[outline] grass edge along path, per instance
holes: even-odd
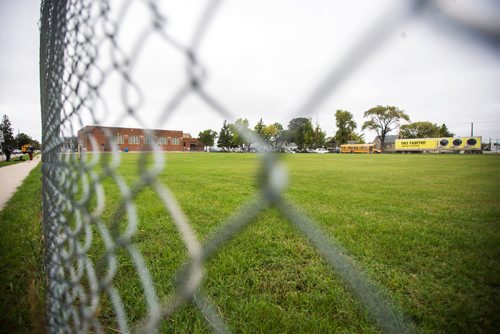
[[[44,294],[43,263],[42,257],[43,249],[41,222],[42,203],[41,176],[41,163],[27,177],[22,184],[0,212],[0,296],[0,321],[1,325],[0,332],[11,333],[41,333],[45,333],[44,318]]]
[[[23,162],[27,162],[25,161],[29,160],[29,155],[27,154],[19,156],[11,157],[10,161],[2,160],[0,162],[0,168],[12,165]],[[22,161],[21,159],[22,157]]]

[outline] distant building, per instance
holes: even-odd
[[[153,151],[152,145],[156,145],[160,151],[203,151],[204,147],[196,138],[192,138],[190,134],[177,130],[148,129],[115,127],[95,126],[86,126],[78,131],[78,141],[79,149],[87,151],[99,151],[108,152],[112,150],[112,145],[116,145],[120,151]]]
[[[63,138],[62,150],[67,152],[73,150],[77,150],[78,146],[78,138],[76,137],[63,137],[62,140]]]
[[[381,147],[381,142],[380,137],[377,136],[374,141],[375,148],[383,150],[381,151],[387,153],[395,152],[395,141],[400,137],[397,135],[386,135],[385,138],[383,147]]]
[[[192,138],[191,134],[189,133],[183,133],[183,150],[186,151],[186,150],[191,151],[204,151],[204,144],[200,142],[197,138]]]

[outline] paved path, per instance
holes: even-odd
[[[34,168],[39,164],[41,159],[41,155],[38,155],[33,158],[33,161],[28,161],[19,163],[0,168],[0,211],[4,207],[6,203],[11,197],[22,183],[22,182],[27,176],[33,168]]]

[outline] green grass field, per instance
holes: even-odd
[[[15,164],[29,160],[29,155],[27,154],[23,155],[17,156],[12,156],[10,160],[11,161],[8,161],[4,160],[0,161],[0,168],[3,167]],[[4,157],[5,159],[5,156]]]
[[[500,156],[428,155],[330,155],[296,154],[280,156],[288,170],[290,183],[284,195],[302,212],[313,219],[329,238],[337,240],[366,274],[421,332],[496,332],[500,323]],[[307,240],[272,207],[260,214],[253,224],[224,246],[207,264],[203,289],[215,304],[233,332],[289,332],[379,332],[379,327]],[[258,192],[259,158],[254,154],[201,154],[168,154],[166,167],[159,177],[160,181],[170,187],[201,240],[206,240],[220,225]],[[163,299],[172,291],[172,279],[186,259],[186,253],[178,234],[158,195],[149,187],[145,187],[135,198],[139,219],[138,231],[133,240],[142,253],[151,272],[158,293]],[[114,282],[121,295],[130,319],[138,321],[145,313],[145,303],[140,282],[127,253],[120,251],[120,267]],[[162,325],[162,332],[209,332],[209,327],[194,306],[188,304]],[[106,193],[106,208],[102,219],[109,222],[121,196],[114,181],[108,176],[103,182]],[[122,154],[122,162],[117,172],[131,185],[138,181],[137,154]],[[15,203],[11,202],[0,214],[2,225],[12,219],[13,229],[1,235],[15,244],[9,234],[15,235],[15,225],[38,225],[37,215],[22,219],[7,216]],[[104,296],[99,315],[105,325],[116,329],[109,301]],[[102,242],[96,232],[91,253],[96,260],[103,254]],[[11,259],[12,271],[23,272],[24,263]],[[14,281],[7,298],[25,291],[14,287],[20,282]],[[8,246],[3,259],[12,258]],[[31,233],[29,239],[38,240]]]
[[[19,189],[0,212],[0,333],[27,333],[32,332],[43,333],[43,292],[44,281],[42,267],[42,253],[41,218],[42,201],[41,190],[41,167],[37,166],[25,180]]]

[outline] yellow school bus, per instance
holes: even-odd
[[[340,153],[369,153],[367,154],[374,153],[380,153],[380,150],[376,148],[374,144],[343,144],[345,145],[341,145]]]

